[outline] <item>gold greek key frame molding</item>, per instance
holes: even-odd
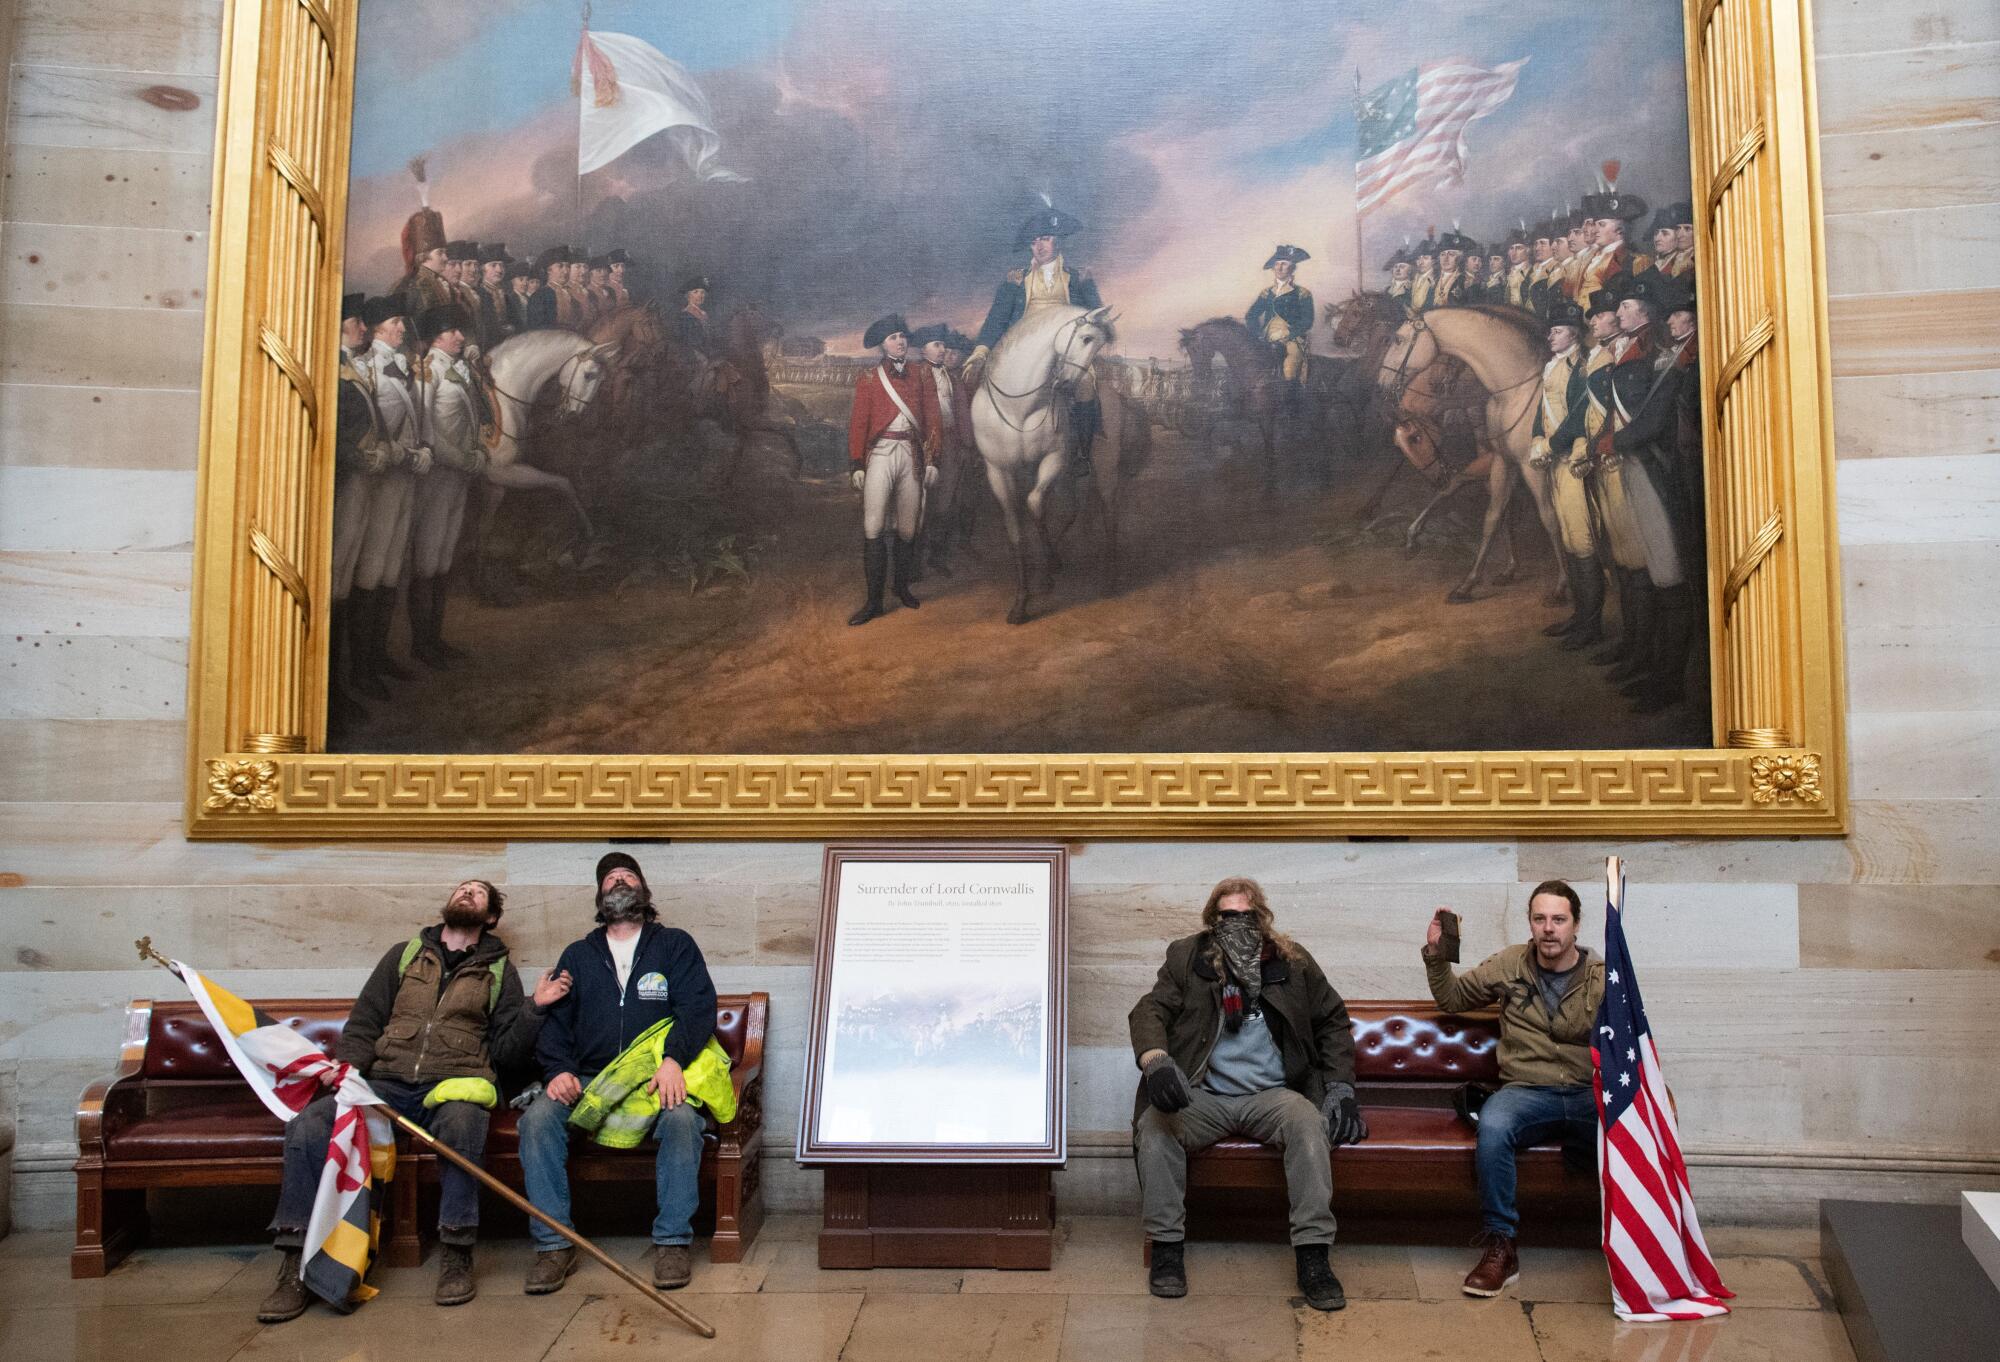
[[[723,756],[349,755],[323,753],[333,431],[320,415],[335,410],[334,328],[341,280],[357,0],[229,0],[225,18],[207,323],[187,762],[187,832],[211,839],[984,836],[1147,837],[1796,835],[1845,833],[1847,804],[1827,336],[1809,0],[1685,0],[1708,448],[1709,615],[1715,748],[1694,750],[1326,754],[772,755]]]

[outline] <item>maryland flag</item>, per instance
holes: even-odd
[[[364,1280],[378,1244],[380,1217],[373,1207],[372,1189],[394,1175],[395,1153],[394,1125],[378,1108],[382,1101],[351,1066],[334,1061],[289,1027],[280,1024],[178,960],[169,964],[190,990],[239,1072],[270,1111],[287,1123],[328,1087],[335,1093],[336,1118],[302,1250],[301,1281],[329,1303],[351,1306],[377,1294]]]

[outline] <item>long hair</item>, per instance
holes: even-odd
[[[1219,905],[1222,899],[1234,894],[1245,894],[1249,897],[1252,915],[1265,938],[1279,954],[1288,960],[1296,959],[1300,953],[1296,943],[1275,928],[1273,915],[1261,886],[1255,880],[1245,877],[1229,877],[1218,882],[1208,897],[1201,914],[1201,923],[1205,930],[1214,930],[1221,913]]]

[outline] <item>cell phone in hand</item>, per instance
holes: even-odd
[[[1441,929],[1438,953],[1440,959],[1454,964],[1460,962],[1460,920],[1458,915],[1450,910],[1438,909],[1437,916]]]

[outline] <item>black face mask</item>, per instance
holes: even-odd
[[[627,885],[619,884],[600,894],[598,902],[598,919],[605,924],[645,921],[649,899],[639,890]]]

